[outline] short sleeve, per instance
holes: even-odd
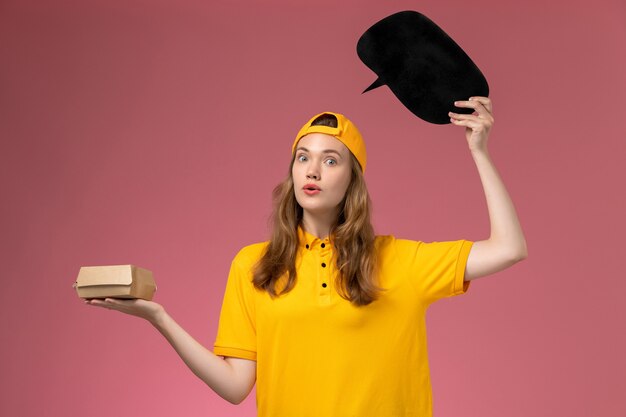
[[[227,282],[220,315],[218,329],[214,349],[214,355],[237,357],[256,361],[257,346],[256,341],[256,320],[254,300],[254,287],[251,281],[252,277],[250,262],[245,262],[240,252],[232,262]]]
[[[465,269],[473,241],[464,240],[437,242],[423,242],[399,239],[396,241],[398,254],[409,275],[409,279],[418,292],[418,296],[422,297],[425,303],[429,304],[442,298],[465,294],[469,288],[471,281],[464,281]]]

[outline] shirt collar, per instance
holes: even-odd
[[[321,244],[325,246],[323,248],[330,248],[330,239],[328,238],[321,239],[313,235],[308,232],[300,225],[298,225],[298,231],[299,248],[304,249],[310,250],[316,248],[322,248]]]

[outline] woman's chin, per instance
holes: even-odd
[[[322,216],[336,216],[337,212],[337,207],[331,207],[319,205],[309,204],[301,205],[304,212],[310,215],[313,215],[317,217]]]

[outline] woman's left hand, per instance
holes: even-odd
[[[455,107],[460,107],[473,108],[475,111],[471,114],[461,114],[450,112],[449,115],[453,124],[461,126],[466,126],[466,138],[471,151],[486,151],[489,132],[494,123],[494,118],[492,114],[492,103],[490,99],[486,97],[477,96],[471,98],[467,101],[459,101],[455,102]]]

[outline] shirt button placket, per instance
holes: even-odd
[[[329,246],[326,240],[320,244],[320,259],[321,275],[322,279],[320,291],[327,299],[327,301],[331,301],[327,298],[330,296],[330,288],[329,284],[330,274],[330,269],[328,263],[328,256],[330,251]]]

